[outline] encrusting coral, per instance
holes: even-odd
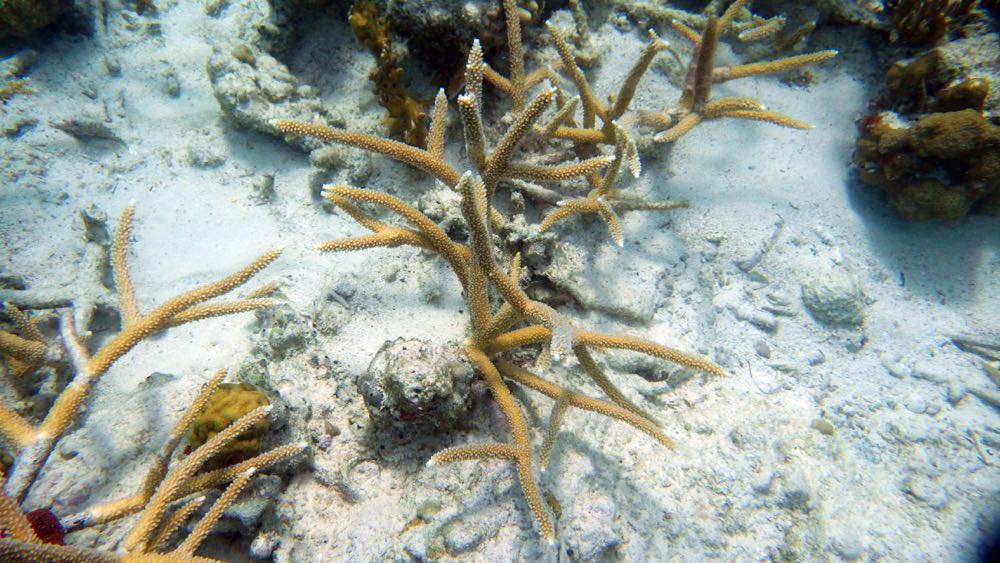
[[[386,122],[391,136],[395,138],[401,137],[409,144],[420,147],[426,147],[427,129],[425,123],[427,116],[421,103],[415,100],[406,92],[403,82],[403,70],[396,59],[391,43],[387,18],[381,15],[375,2],[371,0],[356,0],[350,10],[348,20],[357,38],[372,54],[376,59],[376,66],[369,75],[369,79],[374,83],[379,102],[388,112]]]
[[[188,443],[191,448],[197,448],[253,409],[269,405],[269,401],[263,391],[250,383],[222,383],[218,388],[202,412],[192,423]],[[269,427],[267,419],[262,419],[245,432],[233,440],[229,446],[219,452],[218,458],[226,462],[245,460],[259,453],[263,436],[267,433]]]
[[[196,320],[274,306],[275,300],[257,296],[225,302],[209,301],[242,286],[280,255],[280,248],[265,253],[231,275],[182,293],[143,314],[140,310],[127,265],[127,252],[134,211],[131,204],[123,211],[111,249],[111,262],[123,328],[91,354],[76,327],[72,310],[60,314],[59,329],[62,348],[47,343],[30,318],[13,304],[6,304],[7,313],[13,320],[18,334],[0,330],[0,353],[14,361],[8,366],[20,371],[45,364],[66,365],[72,372],[71,379],[37,427],[12,408],[0,402],[0,438],[14,455],[13,465],[3,471],[3,492],[0,504],[0,560],[9,561],[65,560],[102,561],[118,558],[75,548],[43,544],[27,524],[19,506],[57,442],[79,415],[94,385],[115,362],[143,340],[160,331]],[[193,554],[225,508],[236,496],[255,471],[302,450],[301,445],[286,446],[213,472],[195,475],[201,466],[265,417],[269,408],[261,407],[249,412],[197,448],[184,461],[168,472],[171,455],[196,416],[201,412],[224,375],[221,371],[209,384],[182,419],[148,473],[141,493],[96,507],[62,521],[68,530],[110,521],[142,510],[142,515],[124,547],[131,560],[198,560]],[[192,499],[168,516],[173,502],[223,482],[232,483],[192,533],[176,550],[158,559],[154,555],[205,498]]]
[[[381,246],[414,246],[439,254],[450,266],[462,287],[471,317],[471,335],[464,341],[465,356],[483,377],[510,425],[510,442],[452,447],[435,454],[427,465],[478,459],[503,459],[513,463],[523,492],[543,538],[552,541],[556,531],[535,477],[536,456],[521,408],[507,385],[511,380],[556,400],[541,458],[547,459],[565,410],[570,406],[595,412],[625,422],[669,447],[671,443],[658,424],[611,383],[590,353],[594,350],[620,349],[645,354],[710,374],[724,375],[723,369],[710,361],[642,339],[576,329],[570,320],[546,305],[528,297],[520,286],[520,258],[515,254],[505,270],[497,260],[491,232],[502,227],[504,219],[491,203],[498,184],[511,178],[554,181],[593,174],[605,166],[616,172],[628,151],[622,136],[615,134],[615,156],[594,156],[572,163],[550,166],[529,165],[512,162],[512,157],[521,140],[540,129],[536,125],[544,108],[558,98],[557,90],[548,86],[528,101],[528,88],[539,74],[524,75],[514,1],[505,0],[511,47],[511,78],[504,78],[484,64],[478,42],[471,48],[466,69],[465,93],[458,98],[467,152],[474,171],[461,174],[441,158],[447,101],[442,91],[436,100],[427,151],[373,136],[283,119],[271,123],[287,135],[307,135],[380,153],[425,171],[458,192],[469,242],[457,243],[428,217],[400,199],[381,192],[342,185],[326,185],[324,196],[372,233],[323,243],[320,248],[325,251],[352,251]],[[574,357],[587,375],[605,393],[607,400],[591,398],[547,381],[503,357],[506,351],[542,344],[560,361]],[[482,86],[486,79],[511,96],[515,110],[511,125],[491,152],[487,150],[482,119]],[[359,204],[376,205],[404,219],[410,227],[389,225],[366,212]],[[605,141],[595,135],[590,144]],[[636,82],[642,70],[629,77]],[[558,112],[563,119],[569,112]]]
[[[854,159],[861,179],[866,183],[882,188],[901,215],[913,222],[955,221],[972,211],[1000,213],[1000,127],[991,123],[976,110],[966,109],[961,111],[932,113],[922,116],[914,123],[905,123],[887,114],[871,116],[862,121]]]
[[[857,145],[853,158],[860,180],[884,191],[889,201],[904,218],[912,222],[955,221],[970,213],[1000,214],[1000,130],[995,121],[998,97],[990,82],[996,80],[997,35],[981,24],[989,21],[987,16],[976,9],[977,2],[901,2],[895,3],[897,11],[911,9],[902,15],[912,33],[927,35],[919,40],[906,40],[910,44],[933,44],[931,48],[890,64],[885,76],[885,87],[870,103],[872,112],[859,120]],[[948,29],[958,38],[947,42]]]

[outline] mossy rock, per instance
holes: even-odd
[[[1000,128],[990,122],[974,109],[933,113],[921,117],[914,123],[906,123],[890,112],[868,117],[861,124],[861,132],[854,158],[861,181],[884,189],[890,201],[905,218],[913,222],[954,221],[969,213],[996,213],[1000,199]]]
[[[72,5],[71,0],[2,0],[0,4],[0,38],[11,36],[19,38],[27,37],[44,27],[56,21],[59,17],[68,12]]]

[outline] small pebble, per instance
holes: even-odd
[[[908,495],[913,500],[922,502],[928,506],[937,510],[943,509],[947,504],[948,500],[947,493],[944,488],[935,482],[925,477],[919,476],[905,478],[902,485],[902,491]]]
[[[830,422],[821,418],[819,418],[812,421],[811,426],[814,429],[825,435],[832,435],[835,433],[835,429],[834,425]]]
[[[947,389],[946,399],[950,405],[955,406],[966,396],[966,390],[961,384],[953,380],[949,382]]]
[[[756,353],[759,357],[767,359],[771,358],[771,351],[768,345],[765,341],[759,339],[754,342],[753,346]]]

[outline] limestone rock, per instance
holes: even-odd
[[[442,345],[415,339],[398,339],[386,342],[375,355],[366,373],[359,378],[357,383],[372,420],[377,427],[401,423],[435,429],[448,428],[465,417],[468,407],[470,387],[475,374],[463,356],[460,346],[455,343]]]
[[[858,278],[854,273],[844,266],[833,265],[813,273],[811,278],[802,285],[802,301],[815,319],[825,324],[855,326],[860,325],[864,319],[865,297]]]

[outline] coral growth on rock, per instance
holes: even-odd
[[[890,200],[900,213],[910,221],[923,222],[937,220],[954,221],[971,212],[1000,212],[1000,127],[992,124],[975,110],[967,109],[962,111],[933,113],[924,116],[912,124],[901,123],[889,114],[873,116],[863,120],[855,158],[862,181],[885,189]]]
[[[68,11],[73,3],[69,0],[4,0],[0,5],[0,38],[11,36],[21,38],[30,36],[40,29],[51,24]]]
[[[1000,128],[990,119],[1000,105],[1000,97],[992,86],[1000,71],[997,33],[981,33],[970,25],[967,36],[937,46],[892,64],[886,74],[886,92],[872,102],[876,111],[860,120],[858,142],[854,157],[860,180],[885,191],[889,200],[902,216],[913,222],[954,221],[969,213],[1000,213],[1000,181],[996,178],[1000,167]],[[969,9],[962,12],[963,18],[983,17],[981,13],[969,13],[975,3],[960,2]]]

